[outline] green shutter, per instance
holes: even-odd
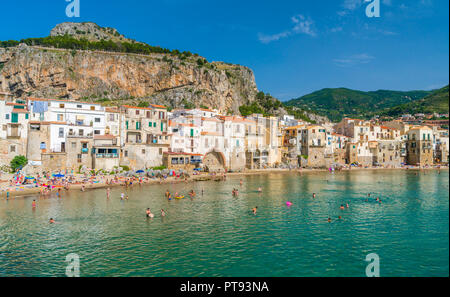
[[[161,132],[165,131],[164,130],[164,125],[161,121]]]
[[[12,113],[12,118],[11,122],[14,123],[18,123],[18,114],[16,113]]]
[[[192,130],[190,131],[191,133],[190,132],[191,137],[194,137],[194,129],[190,129]]]
[[[129,127],[129,123],[130,122],[126,121],[126,128],[128,131]]]
[[[152,125],[152,122],[149,122],[149,126],[151,129]]]
[[[25,114],[25,119],[29,119],[29,115],[27,114]]]
[[[156,128],[156,124],[158,123],[154,122],[153,125],[154,128]]]

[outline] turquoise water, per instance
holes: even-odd
[[[366,255],[373,252],[379,254],[381,276],[449,276],[449,171],[421,173],[417,175],[412,171],[360,171],[336,173],[275,174],[243,177],[244,185],[239,186],[239,178],[230,178],[225,182],[206,182],[171,185],[171,192],[179,191],[185,194],[193,188],[199,193],[204,189],[204,196],[169,202],[163,197],[168,185],[136,187],[128,191],[130,201],[120,202],[121,188],[113,189],[108,202],[105,190],[65,193],[63,198],[39,199],[37,209],[33,211],[31,207],[32,197],[0,201],[0,276],[64,276],[66,268],[65,258],[68,253],[77,253],[80,257],[80,276],[230,276],[365,276]],[[152,221],[145,218],[145,210],[148,206],[156,216]],[[233,198],[231,192],[234,187],[240,187],[240,198]],[[159,214],[162,207],[167,211],[167,217],[161,218]],[[340,210],[339,205],[349,202],[349,209]],[[257,206],[259,210],[256,216],[250,213],[250,209]],[[49,225],[49,217],[54,217],[58,224]],[[373,193],[370,201],[366,202],[367,192]],[[263,195],[255,191],[260,185],[263,189]],[[295,204],[290,208],[285,207],[288,200]],[[374,201],[377,196],[381,197],[383,204]],[[317,193],[316,199],[311,198],[313,192]],[[327,223],[328,215],[334,220]]]

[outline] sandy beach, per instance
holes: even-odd
[[[129,187],[140,186],[139,178],[135,177],[118,177],[116,182],[107,183],[107,181],[114,181],[115,176],[87,176],[80,174],[74,174],[76,183],[70,183],[65,186],[61,185],[52,187],[50,193],[55,193],[60,189],[66,191],[82,191],[83,185],[85,190],[102,189],[116,187],[126,187],[126,181],[133,182]],[[12,174],[7,174],[3,173],[0,177],[0,198],[28,196],[31,195],[39,195],[44,188],[43,186],[23,185],[20,186],[10,185],[10,181],[15,176]],[[224,180],[223,174],[217,174],[202,173],[186,178],[168,177],[164,179],[142,177],[140,185],[174,184],[181,183],[187,183],[203,181],[220,181]],[[275,173],[280,174],[299,174],[317,172],[327,172],[327,169],[262,169],[258,170],[250,170],[242,172],[226,173],[225,178],[230,177],[252,175],[271,174]],[[448,166],[434,167],[425,168],[413,167],[391,168],[372,167],[368,168],[360,168],[356,167],[351,169],[345,168],[340,171],[387,170],[413,170],[417,171],[430,170],[448,170]],[[91,180],[88,182],[80,182],[87,179]]]

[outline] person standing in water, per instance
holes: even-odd
[[[107,188],[106,195],[107,195],[107,199],[111,198],[110,197],[110,188]]]
[[[161,216],[164,217],[166,216],[166,213],[164,209],[161,209]]]
[[[35,209],[36,207],[36,200],[33,200],[32,204],[32,208]]]
[[[257,213],[258,208],[256,205],[256,207],[252,209],[253,214],[256,215]]]

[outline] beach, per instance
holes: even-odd
[[[327,172],[327,169],[310,169],[306,168],[298,169],[285,169],[271,168],[269,169],[249,170],[241,172],[230,172],[225,174],[225,176],[221,173],[215,174],[205,173],[201,173],[184,178],[170,177],[159,179],[142,176],[141,185],[154,185],[167,184],[188,183],[204,181],[222,181],[225,177],[256,175],[262,175],[275,173],[292,174],[299,174],[315,172]],[[52,187],[49,194],[53,192],[57,192],[60,188],[66,191],[81,191],[84,185],[84,190],[105,189],[115,187],[125,187],[126,180],[134,183],[129,187],[139,186],[139,177],[118,177],[117,182],[107,183],[107,181],[111,181],[115,179],[115,175],[107,176],[100,175],[96,176],[88,176],[81,174],[73,174],[74,179],[74,183],[63,184]],[[2,173],[0,177],[0,198],[11,197],[17,197],[41,194],[43,187],[30,185],[11,186],[10,182],[14,175]],[[379,170],[448,170],[448,166],[422,168],[410,166],[409,167],[395,168],[372,167],[366,168],[355,167],[342,169],[341,171],[356,171]],[[87,179],[90,181],[82,182]]]

